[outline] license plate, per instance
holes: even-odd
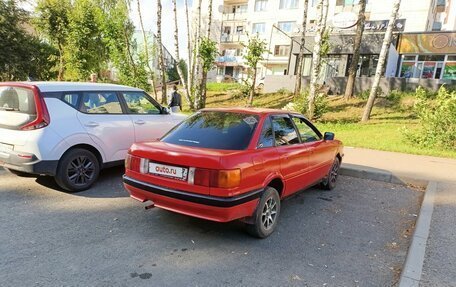
[[[187,178],[188,169],[186,168],[179,167],[161,164],[153,163],[149,163],[149,173],[162,176],[174,178],[185,181]]]
[[[6,144],[2,143],[0,143],[0,152],[9,152],[13,150],[13,145]]]

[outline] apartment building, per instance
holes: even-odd
[[[218,42],[220,55],[216,60],[217,67],[212,76],[213,81],[231,77],[239,79],[246,75],[246,67],[242,56],[244,51],[242,43],[246,43],[249,35],[257,35],[266,41],[269,53],[265,54],[258,71],[259,78],[268,75],[284,75],[296,73],[296,64],[299,48],[300,28],[302,23],[304,0],[214,0],[212,32],[210,37]],[[445,65],[453,60],[456,54],[456,34],[450,32],[456,30],[456,0],[402,0],[399,16],[395,26],[394,40],[390,50],[387,68],[385,72],[385,76],[417,75],[421,77],[426,63],[422,63],[421,73],[418,66],[420,62],[428,61],[427,68],[434,64],[433,77],[444,78]],[[331,46],[322,71],[325,77],[345,76],[352,57],[355,28],[352,24],[356,23],[360,0],[329,0],[328,24],[332,29],[330,40]],[[359,66],[358,76],[370,76],[374,74],[385,31],[391,12],[393,0],[367,0],[365,33]],[[310,75],[311,55],[318,10],[316,6],[317,0],[309,0],[304,75]],[[421,48],[421,40],[429,40],[432,35],[444,35],[437,38],[440,42],[445,41],[445,50]],[[202,20],[201,26],[205,31],[207,24],[207,0],[202,0]],[[402,63],[407,60],[407,68],[412,64],[412,55],[415,55],[414,70],[407,73],[401,73]],[[193,1],[193,27],[197,25],[195,21],[197,13],[196,8],[198,1]],[[411,35],[406,42],[401,41],[401,35]],[[435,59],[428,55],[443,52]],[[417,49],[406,49],[406,45],[415,45]]]

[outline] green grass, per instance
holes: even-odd
[[[367,123],[359,123],[365,104],[366,100],[356,99],[346,101],[340,97],[330,97],[328,100],[329,110],[315,123],[322,132],[329,131],[334,132],[339,139],[347,146],[357,147],[396,152],[443,157],[456,158],[456,150],[443,149],[435,147],[431,148],[422,147],[410,142],[404,134],[404,130],[414,130],[419,129],[419,123],[414,114],[412,109],[415,99],[411,96],[406,96],[398,100],[389,100],[382,98],[377,100],[371,115],[371,120]],[[213,90],[208,89],[207,107],[245,107],[247,99],[238,95],[237,89],[228,89],[228,84],[211,84]],[[276,108],[280,109],[293,100],[293,96],[288,93],[276,93],[272,94],[261,94],[254,98],[254,107]],[[184,108],[184,112],[190,113],[188,109]],[[214,85],[218,90],[214,91]]]
[[[211,83],[207,83],[207,91],[214,92],[225,92],[239,89],[240,85],[239,83],[221,83],[209,82]]]

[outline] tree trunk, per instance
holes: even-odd
[[[64,53],[63,49],[63,45],[60,43],[58,44],[59,54],[59,64],[58,77],[58,81],[63,81],[64,73],[64,60],[63,53]]]
[[[151,67],[149,59],[149,54],[148,39],[144,28],[141,10],[140,1],[141,0],[137,0],[137,6],[140,24],[141,29],[143,37],[145,58],[151,79],[150,80],[151,88],[155,99],[157,99],[157,96],[155,88],[154,72],[152,68]]]
[[[392,41],[392,35],[395,22],[397,18],[399,9],[401,2],[401,0],[395,0],[393,4],[393,8],[385,35],[377,66],[376,71],[375,77],[373,83],[370,93],[361,121],[364,122],[368,121],[376,98],[379,86],[380,81],[384,68],[388,51]]]
[[[162,96],[161,103],[163,104],[167,104],[166,82],[166,71],[164,59],[164,55],[162,41],[161,27],[162,13],[162,9],[161,0],[157,0],[157,39],[159,58],[160,72],[161,76],[162,88]]]
[[[194,104],[188,89],[187,83],[182,70],[180,66],[179,44],[178,24],[177,15],[177,7],[176,0],[172,0],[173,4],[174,19],[175,29],[174,35],[175,45],[175,54],[177,65],[177,71],[181,82],[184,88],[185,92],[185,96],[191,110],[194,110]]]
[[[251,107],[253,104],[253,100],[255,93],[255,89],[257,73],[257,65],[255,65],[253,76],[252,82],[252,86],[250,90],[251,90],[250,93],[248,103],[248,107]]]
[[[191,32],[190,25],[188,9],[188,2],[189,1],[185,0],[186,21],[187,27],[187,45],[188,55],[187,76],[187,89],[191,98],[193,98],[193,92],[192,94],[193,86],[193,74],[192,70],[193,64],[193,53],[191,48],[192,46]],[[193,102],[193,107],[190,108],[195,109],[194,103]]]
[[[306,26],[307,22],[307,20],[308,0],[304,0],[303,16],[303,20],[301,28],[302,30],[300,45],[300,49],[299,54],[297,60],[297,72],[295,85],[294,96],[296,97],[301,93],[302,77],[302,70],[304,61],[305,43]],[[361,0],[364,1],[366,0]]]
[[[207,77],[208,71],[204,69],[203,68],[202,75],[202,80],[200,86],[200,90],[201,98],[199,106],[201,106],[198,108],[205,108],[206,103],[207,89],[206,91]],[[212,19],[213,0],[209,0],[208,11],[208,21],[207,34],[207,38],[210,39],[212,20]]]
[[[200,63],[199,50],[201,38],[201,23],[202,17],[201,10],[202,0],[198,0],[197,13],[198,17],[197,21],[197,26],[195,30],[195,41],[194,54],[193,59],[194,57],[193,76],[193,82],[195,93],[195,104],[197,108],[201,106],[200,80],[199,82],[198,79],[200,72]]]
[[[358,69],[358,64],[360,56],[360,49],[363,33],[364,32],[365,18],[366,0],[360,0],[359,2],[360,8],[358,17],[358,21],[355,39],[354,45],[354,49],[352,61],[349,69],[349,73],[344,97],[347,100],[353,97],[354,83],[355,83],[356,73]]]
[[[312,70],[311,77],[310,90],[308,100],[308,115],[309,119],[312,119],[314,115],[315,105],[315,99],[317,95],[317,91],[318,81],[320,75],[321,61],[321,50],[323,39],[324,34],[326,29],[326,21],[328,9],[328,0],[319,0],[317,7],[319,7],[320,11],[319,16],[317,23],[317,31],[315,37],[315,45],[313,50],[312,61]]]

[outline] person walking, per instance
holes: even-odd
[[[170,108],[172,113],[180,113],[178,112],[182,111],[182,104],[181,95],[177,92],[178,90],[176,85],[174,85],[173,88],[173,92],[171,96],[171,101],[169,105],[169,109]]]

